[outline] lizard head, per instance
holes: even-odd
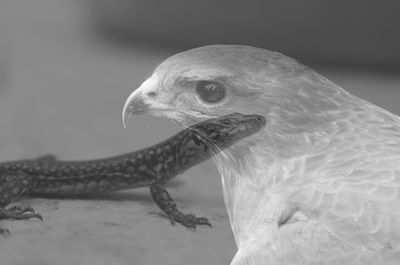
[[[210,119],[188,127],[188,130],[194,133],[206,141],[220,149],[223,149],[230,146],[238,141],[259,131],[266,125],[266,120],[263,116],[254,114],[252,115],[247,115],[239,113],[232,113],[232,114]]]

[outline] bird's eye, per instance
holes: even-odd
[[[221,121],[222,124],[226,126],[232,126],[234,124],[233,121],[232,121],[229,119],[225,119]]]
[[[224,98],[225,94],[225,89],[223,85],[217,82],[209,81],[198,81],[196,85],[196,91],[202,100],[208,103],[216,103],[220,101]]]

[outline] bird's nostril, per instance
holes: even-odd
[[[156,97],[157,93],[156,95],[156,92],[150,91],[152,92],[148,92],[147,95],[147,96],[152,98]]]

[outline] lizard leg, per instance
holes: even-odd
[[[211,226],[211,224],[207,218],[201,217],[197,217],[193,214],[185,214],[178,210],[176,204],[170,196],[168,192],[165,187],[165,182],[160,179],[154,179],[150,185],[150,189],[153,200],[162,211],[169,217],[172,224],[177,222],[189,228],[195,229],[197,225],[206,225]]]
[[[24,173],[20,172],[5,172],[0,175],[0,219],[19,219],[17,220],[34,218],[43,219],[41,215],[34,212],[33,208],[29,207],[18,206],[14,206],[6,208],[9,204],[15,201],[21,197],[25,193],[29,191],[30,180],[29,176]]]

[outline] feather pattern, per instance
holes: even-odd
[[[289,202],[299,204],[299,212],[306,216],[308,221],[303,224],[307,227],[310,222],[314,223],[313,227],[303,231],[297,240],[304,240],[301,252],[293,248],[287,247],[288,255],[301,253],[302,257],[297,259],[300,264],[398,264],[398,254],[400,250],[400,198],[399,194],[400,152],[400,144],[396,149],[392,142],[399,142],[400,123],[398,118],[387,112],[368,104],[365,113],[372,110],[375,115],[356,115],[358,122],[342,120],[333,123],[335,130],[326,146],[319,147],[310,154],[305,155],[306,169],[299,177],[303,179],[303,186],[290,195]],[[314,250],[310,240],[318,244],[318,251]],[[327,253],[312,258],[312,253]],[[294,247],[300,244],[296,243],[289,246]],[[312,237],[308,237],[306,233],[311,233]],[[318,236],[313,234],[318,229]],[[353,257],[350,262],[347,257]],[[387,120],[391,120],[390,127]],[[290,223],[286,229],[290,229]],[[338,143],[333,145],[329,142]]]

